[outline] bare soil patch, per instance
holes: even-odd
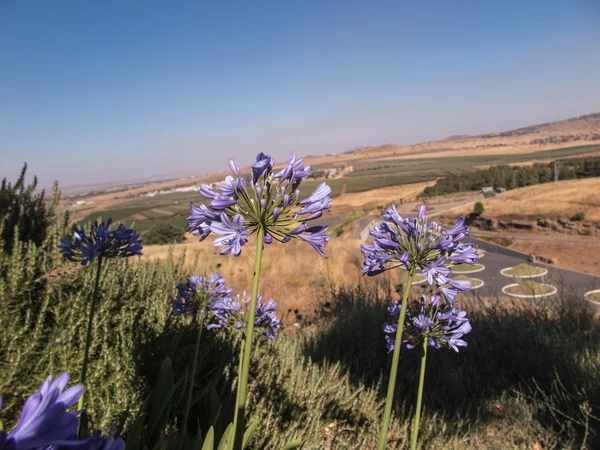
[[[524,253],[536,255],[550,261],[554,265],[577,271],[600,276],[600,245],[584,242],[580,244],[568,242],[561,242],[557,239],[552,240],[533,240],[529,241],[521,240],[514,240],[510,248]]]

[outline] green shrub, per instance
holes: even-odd
[[[583,212],[579,212],[575,214],[571,217],[572,222],[573,221],[584,221],[585,219],[585,213]]]
[[[473,212],[476,216],[480,216],[483,214],[485,209],[484,208],[483,204],[480,202],[476,202],[474,206],[474,208]]]
[[[185,236],[185,230],[179,226],[167,223],[161,223],[150,228],[143,236],[143,243],[146,245],[152,245],[156,244],[161,245],[178,243],[184,240]]]
[[[15,243],[15,236],[18,241],[32,241],[38,246],[45,240],[47,228],[55,220],[55,209],[58,203],[59,197],[58,187],[55,182],[50,200],[45,201],[45,190],[37,191],[37,176],[30,185],[25,186],[25,178],[28,164],[24,164],[22,171],[14,185],[10,183],[4,178],[0,187],[0,238],[5,251],[10,252]]]

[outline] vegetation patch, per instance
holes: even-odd
[[[485,266],[481,264],[463,264],[455,265],[451,266],[452,271],[455,273],[473,273],[483,271],[485,268]]]
[[[552,285],[540,283],[534,281],[528,280],[524,280],[524,281],[503,287],[503,292],[510,295],[511,294],[519,296],[530,296],[535,297],[549,295],[556,293],[556,288]]]
[[[538,163],[528,166],[493,165],[487,169],[464,173],[452,173],[436,182],[434,186],[427,187],[420,196],[427,197],[466,191],[480,190],[485,187],[500,188],[508,190],[554,181],[555,171],[555,165],[559,168],[560,180],[588,178],[600,176],[600,157],[582,157],[576,158],[561,159],[547,164]],[[600,146],[590,146],[599,150]]]
[[[590,301],[598,303],[600,303],[600,290],[594,290],[596,291],[591,291],[587,293],[586,292],[585,298]]]
[[[543,268],[534,266],[527,264],[523,263],[512,267],[504,269],[500,272],[504,275],[519,278],[529,278],[541,276],[547,273],[547,270]]]
[[[154,226],[143,234],[143,242],[147,245],[154,245],[175,244],[183,241],[185,237],[185,228],[169,223],[162,223]]]
[[[509,247],[513,244],[513,240],[509,238],[502,236],[479,236],[478,238],[487,242],[489,242],[505,247]]]

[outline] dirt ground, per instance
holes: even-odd
[[[552,260],[552,265],[593,275],[600,275],[600,243],[593,243],[589,241],[582,241],[581,243],[567,242],[560,242],[558,237],[551,240],[514,240],[510,248],[518,251],[543,257]]]

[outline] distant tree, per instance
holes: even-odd
[[[473,213],[477,216],[481,216],[484,212],[484,207],[482,203],[480,202],[476,202],[474,206],[474,208]]]
[[[583,212],[579,212],[575,214],[571,217],[572,222],[573,221],[581,221],[585,220],[585,213]]]
[[[163,224],[158,224],[150,228],[143,236],[143,243],[146,245],[160,245],[178,243],[184,240],[185,235],[185,231],[182,227],[172,224],[165,223]]]
[[[44,240],[49,226],[56,217],[55,212],[59,199],[58,183],[54,183],[51,197],[46,201],[44,190],[37,191],[37,177],[34,176],[33,182],[26,187],[25,180],[27,168],[26,162],[19,177],[13,185],[4,178],[0,187],[0,231],[1,245],[4,251],[11,251],[16,239],[25,242],[33,242],[39,246]]]

